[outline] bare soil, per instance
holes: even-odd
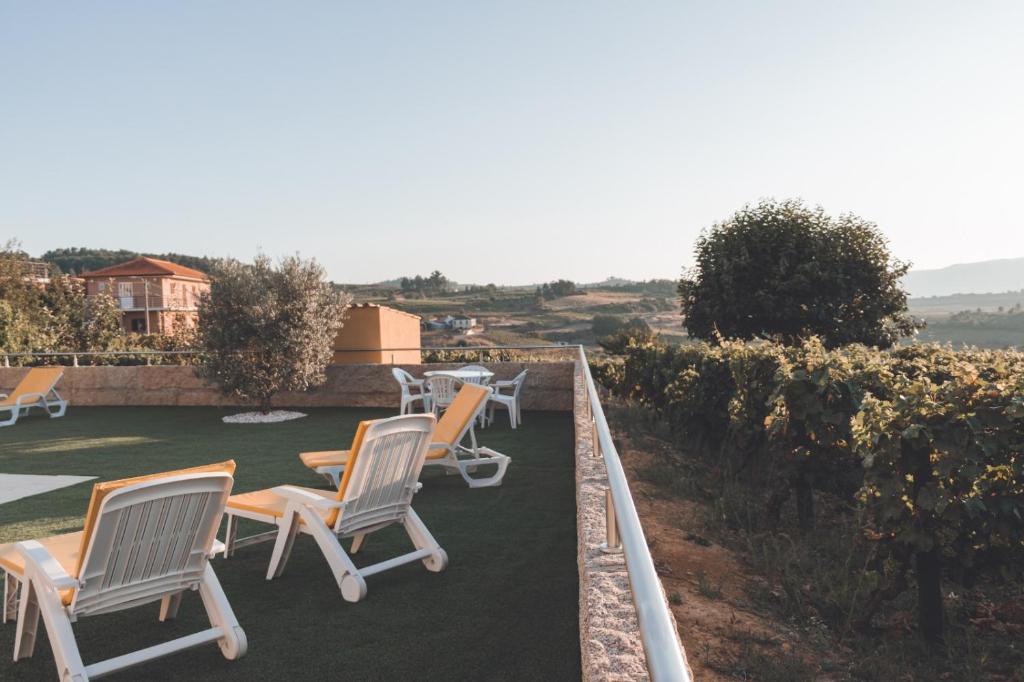
[[[650,549],[677,622],[688,659],[697,680],[774,679],[829,679],[815,672],[816,648],[808,643],[807,636],[757,610],[747,596],[753,584],[765,580],[748,572],[737,554],[704,536],[704,520],[712,512],[711,505],[668,495],[656,484],[644,479],[643,472],[651,466],[659,449],[665,449],[668,445],[653,438],[644,438],[641,444],[619,432],[616,439]],[[767,661],[773,661],[771,673],[763,669]]]

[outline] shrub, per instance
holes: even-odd
[[[291,257],[283,259],[275,269],[268,257],[260,256],[250,266],[231,260],[219,265],[212,278],[210,292],[202,297],[199,306],[198,343],[207,355],[205,362],[196,368],[197,375],[215,381],[225,395],[256,403],[263,413],[270,411],[273,395],[284,390],[306,390],[325,381],[325,371],[332,358],[334,341],[350,298],[338,292],[325,279],[323,268],[314,261]]]
[[[899,282],[910,266],[891,258],[885,238],[875,225],[851,214],[832,219],[820,208],[811,209],[797,200],[781,201],[766,200],[755,206],[746,206],[697,240],[696,268],[680,281],[679,289],[686,328],[691,336],[711,341],[718,338],[769,339],[791,345],[817,335],[828,348],[856,342],[885,348],[893,345],[899,338],[913,334],[917,327],[907,312],[907,298]]]

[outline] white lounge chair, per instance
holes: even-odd
[[[216,642],[226,659],[233,660],[245,654],[248,643],[207,558],[222,548],[215,538],[232,485],[233,461],[216,465],[95,484],[83,531],[37,540],[0,546],[0,565],[5,571],[5,619],[17,608],[14,661],[30,657],[34,653],[39,619],[42,615],[61,681],[80,682],[200,645]],[[111,613],[160,600],[159,621],[175,617],[183,594],[197,588],[211,625],[209,629],[89,665],[84,665],[71,624],[81,617]],[[116,622],[109,622],[110,636],[116,638]]]
[[[448,565],[447,555],[412,508],[412,497],[420,487],[418,480],[435,425],[433,415],[407,415],[360,424],[346,470],[336,493],[287,485],[230,497],[227,504],[228,523],[225,545],[225,556],[231,556],[240,546],[272,539],[276,540],[266,576],[269,581],[282,574],[292,549],[296,535],[300,532],[313,536],[328,562],[344,599],[350,602],[360,601],[367,593],[366,577],[413,561],[422,561],[429,571],[440,572]],[[402,524],[416,550],[367,567],[357,568],[339,542],[339,538],[353,537],[351,553],[358,552],[366,535],[396,523]],[[238,518],[245,518],[276,526],[276,531],[235,540]]]
[[[421,404],[425,412],[429,411],[428,397],[425,393],[424,384],[424,380],[415,378],[408,372],[400,368],[394,367],[392,371],[393,376],[399,384],[401,392],[400,405],[400,414],[404,415],[412,411],[413,403],[418,400]]]
[[[63,369],[59,367],[37,367],[29,370],[28,374],[23,377],[11,394],[0,394],[0,417],[7,415],[6,419],[0,420],[0,426],[14,425],[19,417],[35,407],[45,410],[51,418],[61,417],[65,414],[68,403],[56,391],[55,386],[63,376]]]
[[[511,380],[503,380],[494,382],[491,386],[494,391],[489,400],[489,413],[488,421],[493,423],[495,406],[501,406],[508,410],[511,428],[516,429],[518,424],[522,423],[520,395],[528,370],[524,370]],[[502,393],[502,391],[511,391],[511,393]]]
[[[510,460],[508,456],[477,444],[473,423],[483,414],[492,391],[489,387],[466,384],[459,391],[437,424],[424,466],[438,466],[461,476],[471,488],[500,486]],[[346,470],[351,451],[337,450],[303,453],[299,455],[305,465],[333,481],[338,481]],[[497,470],[492,476],[481,478],[469,476],[480,468],[491,465],[496,466]],[[356,449],[361,435],[357,432],[352,452]],[[468,436],[470,443],[469,447],[462,445]]]

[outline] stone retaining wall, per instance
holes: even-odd
[[[580,581],[580,638],[583,678],[585,682],[601,680],[649,680],[649,675],[624,557],[622,553],[607,553],[600,549],[606,538],[605,491],[608,486],[607,471],[602,457],[595,455],[594,432],[588,409],[587,389],[581,372],[574,375],[574,416],[576,428],[576,471],[578,562]]]
[[[57,390],[74,406],[225,406],[239,404],[222,396],[216,388],[195,377],[192,367],[184,366],[89,366],[64,368],[64,377]],[[326,384],[311,391],[279,394],[274,401],[275,406],[304,407],[398,407],[400,393],[399,388],[391,373],[392,365],[335,365],[328,368]],[[523,410],[571,411],[573,406],[573,362],[544,362],[528,363],[506,362],[485,364],[495,375],[496,379],[510,379],[524,369],[530,370],[522,390]],[[0,392],[9,392],[28,370],[23,368],[0,368]],[[428,365],[399,365],[415,376],[422,376],[423,371],[456,368],[459,364],[432,363]]]

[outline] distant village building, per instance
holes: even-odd
[[[476,318],[468,316],[455,316],[447,315],[443,317],[424,321],[421,326],[424,331],[441,331],[445,330],[456,331],[468,331],[477,326],[477,322]]]
[[[456,330],[469,330],[476,326],[476,318],[465,316],[457,316],[451,320],[451,327]]]
[[[347,309],[344,323],[335,340],[333,364],[419,364],[421,360],[420,350],[421,340],[420,334],[421,320],[418,316],[389,307],[366,303],[353,305]]]
[[[25,279],[41,287],[45,287],[50,282],[51,271],[50,264],[43,262],[25,260],[22,263]]]
[[[209,279],[205,273],[167,261],[146,257],[140,257],[130,261],[82,274],[86,289],[86,297],[112,293],[122,312],[122,327],[129,332],[164,334],[172,333],[177,323],[195,326],[198,318],[198,303],[201,295],[210,289]]]

